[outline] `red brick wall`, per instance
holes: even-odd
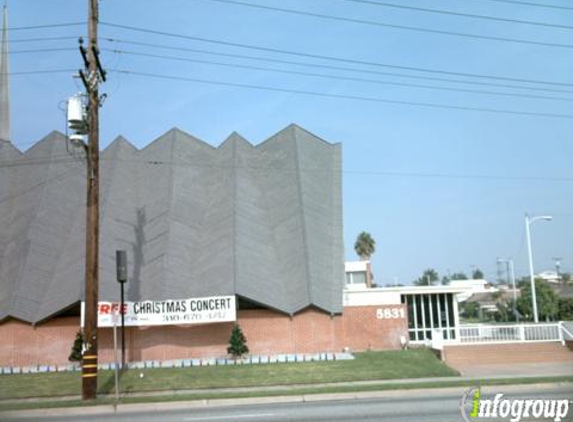
[[[239,310],[238,321],[246,336],[251,354],[338,352],[347,347],[352,351],[395,349],[400,348],[400,335],[407,336],[407,319],[377,319],[376,309],[383,309],[388,306],[345,307],[343,315],[332,316],[315,309],[307,309],[292,317],[268,310]],[[207,357],[224,357],[233,323],[219,323],[206,325],[127,328],[126,347],[129,361],[160,360]],[[11,320],[0,325],[0,366],[29,366],[39,364],[66,364],[75,335],[79,328],[79,318],[69,317],[55,319],[35,327],[25,323]],[[99,362],[113,362],[113,333],[111,329],[100,329]],[[391,309],[403,307],[406,314],[405,305],[391,305]]]
[[[13,320],[0,324],[0,366],[29,366],[39,364],[49,365],[69,363],[67,359],[71,351],[72,344],[79,327],[79,318],[56,318],[39,326],[33,327],[29,324]]]

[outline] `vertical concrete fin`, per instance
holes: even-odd
[[[2,35],[0,49],[0,148],[4,142],[10,142],[10,116],[9,93],[9,70],[8,63],[9,59],[8,54],[8,33],[7,29],[8,23],[8,12],[7,5],[5,2],[3,9],[3,20]]]

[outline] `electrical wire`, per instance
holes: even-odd
[[[171,46],[160,44],[132,41],[114,38],[103,38],[101,39],[108,42],[148,47],[177,51],[191,52],[224,57],[236,58],[275,63],[285,64],[315,68],[369,74],[388,76],[393,76],[403,78],[455,83],[484,86],[489,86],[505,88],[547,92],[566,93],[573,94],[573,91],[559,89],[543,88],[520,85],[513,85],[485,82],[425,76],[400,73],[385,72],[345,67],[278,59],[239,54],[217,52],[208,50]],[[541,80],[534,83],[543,83]],[[489,76],[481,75],[485,77]]]
[[[573,182],[573,177],[526,176],[517,176],[482,174],[443,173],[431,172],[402,172],[367,170],[342,170],[333,172],[339,174],[371,176],[426,178],[455,179],[505,181],[526,182]],[[263,166],[216,164],[210,164],[202,162],[191,163],[187,162],[167,160],[148,160],[136,158],[131,159],[114,157],[110,159],[102,155],[99,160],[103,163],[110,162],[117,162],[150,165],[154,166],[163,165],[183,167],[229,169],[236,169],[265,171],[304,172],[325,172],[332,173],[332,169]],[[17,160],[0,162],[0,168],[7,168],[34,165],[78,163],[75,158],[67,154],[61,154],[55,157],[48,156],[42,157],[36,157],[32,160]]]
[[[418,88],[482,94],[489,95],[506,96],[524,98],[564,101],[573,102],[573,98],[555,97],[536,95],[490,91],[466,89],[452,87],[434,86],[387,81],[341,76],[314,73],[279,69],[273,68],[266,68],[248,65],[226,63],[195,59],[163,55],[159,55],[122,50],[113,50],[105,48],[101,50],[115,53],[166,60],[170,60],[181,61],[240,69],[244,69],[278,73],[322,78],[358,82]]]
[[[509,23],[530,25],[562,29],[573,30],[573,26],[554,24],[555,23],[532,21],[520,20],[487,15],[481,15],[451,11],[447,10],[427,8],[410,6],[406,5],[369,0],[337,0],[340,1],[365,4],[384,7],[428,13],[448,15],[460,17],[487,20]]]
[[[88,23],[84,21],[85,22],[76,22],[66,23],[54,24],[50,24],[31,26],[13,27],[7,28],[5,29],[9,31],[30,30],[41,29],[54,28],[67,27],[85,25]]]
[[[275,53],[332,61],[396,69],[422,72],[454,76],[459,76],[486,79],[491,79],[514,82],[542,84],[557,86],[573,87],[573,83],[569,83],[550,81],[508,77],[504,76],[479,74],[474,73],[460,72],[400,65],[361,60],[317,54],[300,52],[275,48],[238,43],[207,38],[167,32],[132,26],[102,22],[102,26],[124,29],[136,32],[146,33],[171,37],[175,38],[192,40],[221,45],[237,47],[254,50]]]
[[[53,70],[44,70],[28,71],[10,72],[9,74],[10,76],[27,75],[43,74],[64,73],[77,72],[77,69],[55,69]],[[1,76],[3,74],[1,73],[0,73]]]
[[[300,90],[258,85],[235,83],[169,75],[165,75],[126,70],[115,70],[114,73],[120,73],[158,79],[173,80],[237,88],[288,93],[310,96],[370,102],[430,108],[466,111],[474,111],[490,113],[538,117],[566,119],[573,119],[573,115],[569,114],[534,112],[523,111],[504,109],[484,108],[445,104],[396,100],[383,98],[352,95],[326,93],[314,91]]]
[[[32,42],[49,41],[66,40],[73,39],[77,40],[81,37],[79,36],[62,36],[58,37],[53,37],[37,38],[15,39],[10,39],[10,44]]]
[[[75,48],[46,48],[44,49],[39,49],[21,50],[9,51],[10,56],[11,55],[16,54],[37,53],[49,52],[66,51],[76,51],[79,49]]]
[[[401,25],[384,22],[344,17],[291,9],[263,5],[250,3],[234,0],[202,0],[207,1],[228,4],[288,14],[311,17],[320,19],[338,21],[358,24],[419,32],[453,36],[486,40],[508,42],[541,46],[546,47],[566,48],[570,49],[573,48],[573,44],[561,44],[505,37],[475,34],[422,27]]]
[[[502,3],[511,4],[523,5],[528,6],[544,8],[550,8],[555,9],[568,10],[573,11],[573,7],[569,7],[565,6],[550,4],[545,4],[530,2],[514,0],[484,0],[486,1]]]
[[[3,197],[0,197],[0,204],[8,201],[13,200],[28,194],[32,192],[36,189],[47,185],[53,182],[58,180],[62,180],[72,175],[74,171],[78,171],[78,167],[73,166],[65,171],[43,181],[29,187],[24,190],[14,194],[7,195]]]
[[[35,157],[31,159],[26,159],[26,157],[19,158],[12,160],[6,160],[0,161],[0,168],[7,168],[20,167],[41,165],[52,164],[64,164],[73,162],[77,161],[74,157],[70,156],[67,152],[64,154],[55,154],[52,156],[45,156]],[[23,153],[24,155],[27,153]]]

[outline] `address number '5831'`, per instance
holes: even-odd
[[[403,308],[386,308],[384,309],[377,309],[376,312],[376,317],[379,319],[390,319],[405,318],[405,312]]]

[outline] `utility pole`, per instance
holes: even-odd
[[[88,0],[89,15],[88,20],[88,33],[89,39],[87,51],[81,44],[80,48],[87,73],[80,71],[80,76],[86,88],[88,99],[87,114],[88,136],[88,142],[85,146],[87,162],[87,191],[85,285],[84,347],[82,365],[82,399],[87,400],[95,399],[97,394],[98,337],[97,332],[97,313],[99,286],[99,276],[98,272],[99,260],[99,115],[100,99],[98,89],[100,78],[105,82],[105,73],[101,66],[98,55],[99,51],[97,45],[97,27],[99,18],[98,7],[98,0]]]

